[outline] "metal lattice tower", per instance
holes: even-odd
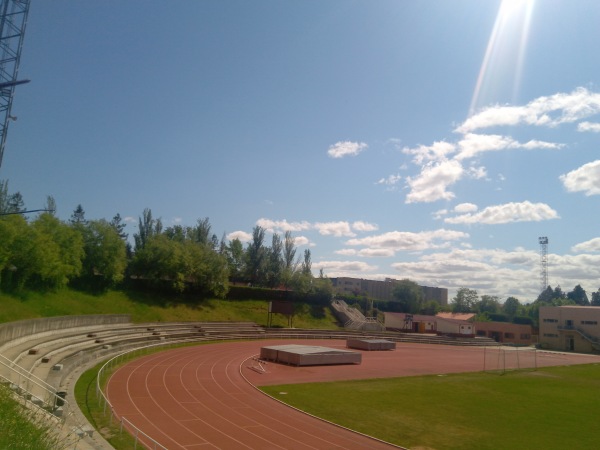
[[[540,251],[540,261],[541,265],[540,274],[540,280],[541,288],[540,293],[546,290],[548,286],[548,262],[547,257],[548,237],[539,237]]]
[[[14,119],[10,114],[14,92],[16,85],[25,83],[29,80],[18,81],[17,78],[21,52],[30,4],[30,0],[0,0],[0,167],[1,167],[6,139],[9,120]]]

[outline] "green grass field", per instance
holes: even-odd
[[[454,374],[445,376],[431,376],[262,387],[263,391],[280,400],[317,416],[398,445],[413,449],[494,449],[589,449],[598,448],[600,437],[598,418],[600,411],[600,364],[546,368],[535,371],[514,371],[501,375],[485,373]]]

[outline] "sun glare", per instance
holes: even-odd
[[[480,69],[470,106],[469,115],[475,113],[477,109],[484,105],[504,100],[509,96],[511,101],[515,101],[519,91],[521,76],[524,64],[530,25],[535,0],[503,0],[500,5],[494,26],[491,33]]]

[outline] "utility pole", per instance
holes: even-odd
[[[541,265],[540,274],[540,280],[541,288],[540,293],[546,290],[548,286],[548,264],[547,255],[548,241],[548,237],[539,237],[540,251],[540,261]]]

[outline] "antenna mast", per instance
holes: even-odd
[[[30,0],[0,0],[0,167],[2,162],[9,120],[16,120],[10,114],[14,92],[16,85],[25,83],[30,80],[17,80],[21,52],[30,4]]]
[[[548,286],[548,262],[547,257],[548,237],[539,237],[540,251],[540,264],[541,262],[540,279],[541,288],[540,293],[546,290]]]

